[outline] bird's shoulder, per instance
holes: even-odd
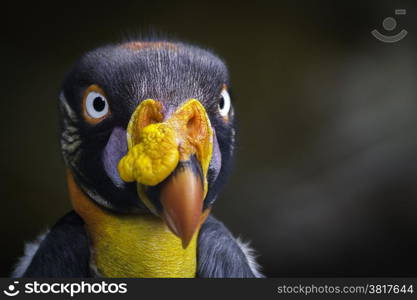
[[[73,210],[64,216],[50,229],[41,235],[33,242],[26,244],[24,254],[19,260],[12,275],[15,277],[87,277],[90,273],[89,261],[90,253],[88,238],[84,226],[83,220]]]
[[[247,243],[242,242],[239,238],[235,238],[222,222],[210,215],[202,226],[199,234],[198,245],[198,277],[222,278],[227,277],[237,278],[264,277],[260,272],[254,256],[254,252]]]

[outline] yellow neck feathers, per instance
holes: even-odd
[[[138,277],[147,278],[154,277],[158,278],[195,277],[196,273],[196,266],[197,237],[197,231],[186,249],[182,248],[181,240],[171,232],[161,219],[151,214],[117,214],[99,206],[90,199],[82,192],[74,181],[72,175],[68,171],[68,183],[70,195],[74,209],[83,218],[92,248],[91,259],[99,274],[106,277]]]

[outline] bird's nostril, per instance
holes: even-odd
[[[159,112],[154,110],[148,110],[144,116],[142,124],[142,128],[151,124],[153,124],[161,122],[162,120],[161,116]]]
[[[152,116],[150,116],[146,125],[154,124],[159,122],[159,120]]]
[[[189,130],[193,128],[195,125],[194,126],[195,120],[195,116],[194,116],[190,118],[187,123],[187,127]]]
[[[192,138],[194,138],[199,134],[200,128],[200,119],[195,114],[188,120],[187,124],[187,128],[188,136]]]
[[[146,103],[143,103],[143,107],[141,107],[138,115],[137,124],[139,130],[140,130],[149,125],[161,122],[163,118],[162,111],[161,113],[162,108],[160,102],[157,102],[153,100],[146,100],[145,99]]]

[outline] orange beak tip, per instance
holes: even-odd
[[[180,165],[161,187],[160,194],[160,201],[163,208],[162,217],[170,230],[181,239],[184,250],[189,244],[201,223],[201,219],[204,199],[203,185],[200,176],[194,172],[189,166]]]
[[[182,240],[182,248],[185,249],[187,248],[191,240],[192,239],[188,240]]]

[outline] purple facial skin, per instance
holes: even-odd
[[[215,181],[216,180],[221,168],[221,154],[217,138],[215,129],[213,127],[213,149],[212,158],[209,167],[209,169],[213,171],[213,181]]]
[[[119,127],[115,127],[104,150],[103,155],[103,160],[104,168],[109,177],[112,181],[118,188],[123,187],[125,183],[123,181],[120,177],[117,166],[122,157],[127,153],[127,142],[126,131]]]

